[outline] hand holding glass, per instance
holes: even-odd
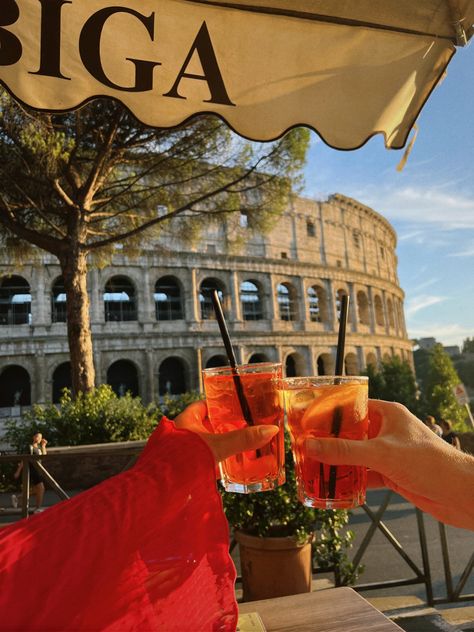
[[[221,478],[226,491],[245,493],[272,490],[284,482],[284,441],[283,410],[280,399],[279,386],[281,378],[281,363],[257,363],[237,366],[236,370],[251,416],[251,421],[254,425],[269,424],[278,426],[281,430],[268,444],[257,450],[245,452],[229,458],[220,463]],[[223,433],[242,428],[250,424],[245,419],[236,389],[236,374],[230,366],[203,370],[204,385],[211,426],[215,433]]]
[[[298,497],[307,506],[329,509],[354,507],[363,503],[365,499],[367,472],[365,467],[340,465],[336,466],[323,464],[317,458],[306,455],[305,444],[307,438],[336,437],[358,440],[368,439],[368,378],[355,376],[341,377],[340,376],[288,378],[282,381],[295,463]]]

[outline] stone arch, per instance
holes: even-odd
[[[138,312],[136,287],[130,277],[125,275],[117,275],[109,278],[104,287],[103,299],[104,303],[105,319],[106,322],[117,322],[136,321]]]
[[[58,276],[51,285],[51,319],[53,323],[67,323],[66,300],[66,293],[64,285],[64,281],[62,276]]]
[[[214,277],[207,277],[200,282],[199,292],[200,314],[201,320],[215,320],[215,314],[211,297],[212,292],[216,290],[223,308],[227,307],[227,294],[226,287],[223,281]]]
[[[342,300],[343,296],[348,296],[348,292],[347,290],[343,288],[339,288],[336,292],[335,297],[335,303],[337,318],[338,322],[340,320],[340,316],[342,304]]]
[[[31,305],[31,290],[30,285],[26,279],[16,274],[11,276],[5,276],[0,279],[0,325],[14,325],[31,324],[32,320]]]
[[[279,319],[283,321],[294,321],[298,319],[298,306],[296,289],[292,283],[286,281],[278,284],[276,289],[278,308],[279,306]]]
[[[159,395],[162,396],[166,394],[173,395],[177,395],[186,392],[189,375],[189,371],[185,362],[181,357],[175,356],[169,356],[162,361],[159,366],[158,379],[158,387]]]
[[[184,313],[183,290],[180,280],[171,275],[161,276],[156,282],[154,290],[155,314],[157,321],[164,321],[183,320],[185,317]]]
[[[247,279],[242,282],[240,286],[240,299],[242,307],[242,319],[248,321],[260,320],[264,318],[264,304],[262,299],[263,295],[261,284],[256,279]]]
[[[289,352],[285,359],[284,366],[284,373],[286,377],[294,377],[303,376],[306,371],[305,361],[303,356],[297,352]]]
[[[345,366],[345,374],[349,376],[352,375],[359,375],[360,372],[358,359],[356,354],[352,352],[346,354],[344,362]]]
[[[205,368],[214,368],[226,366],[229,366],[229,362],[227,357],[225,355],[217,354],[213,355],[206,361]]]
[[[139,383],[139,378],[137,366],[131,360],[125,359],[121,359],[112,363],[107,370],[107,382],[118,396],[122,397],[129,391],[134,398],[140,395]]]
[[[266,362],[270,362],[270,360],[266,354],[262,353],[252,353],[246,362],[249,364]]]
[[[369,303],[367,295],[363,290],[359,290],[356,295],[358,314],[359,318],[359,322],[364,325],[370,325],[370,320]]]
[[[72,386],[71,365],[69,360],[58,365],[53,372],[52,377],[52,403],[59,403],[64,388],[69,388],[70,390]]]
[[[334,359],[332,354],[327,352],[319,354],[316,360],[317,375],[322,375],[320,376],[328,375],[332,375],[334,372]]]
[[[383,327],[385,323],[384,315],[383,310],[383,304],[380,295],[376,294],[374,297],[374,307],[376,324],[379,326]]]
[[[389,297],[387,300],[387,309],[389,325],[392,328],[396,327],[395,326],[395,321],[393,303],[392,301]]]
[[[370,366],[376,367],[377,365],[377,357],[375,353],[373,352],[368,352],[366,355],[366,366],[372,365]]]
[[[382,357],[382,361],[385,363],[390,362],[392,358],[392,355],[388,352],[387,351],[383,353]]]
[[[0,373],[0,407],[25,406],[31,405],[31,380],[29,372],[23,367],[19,365],[12,364],[4,367]]]
[[[328,307],[326,290],[320,284],[313,284],[307,288],[307,297],[309,308],[309,318],[311,322],[326,322],[328,319]]]

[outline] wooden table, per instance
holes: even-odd
[[[402,629],[386,617],[350,587],[337,588],[265,600],[239,604],[239,613],[258,612],[268,632],[395,632]]]

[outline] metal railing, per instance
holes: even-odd
[[[130,457],[122,471],[126,470],[133,464],[145,445],[147,441],[132,441],[106,444],[95,444],[89,445],[49,448],[47,455],[15,454],[0,454],[0,463],[22,463],[22,502],[19,517],[28,518],[30,511],[29,505],[30,489],[30,467],[34,468],[44,482],[49,484],[52,490],[63,500],[68,500],[69,496],[44,465],[47,461],[57,460],[61,461],[73,458],[116,456],[126,456]],[[3,515],[18,514],[18,511],[3,511]]]
[[[352,559],[352,563],[357,567],[371,543],[376,532],[380,531],[394,549],[414,573],[413,577],[398,579],[388,579],[380,582],[358,583],[353,587],[357,590],[369,590],[391,588],[409,585],[424,584],[426,593],[426,600],[429,605],[442,603],[474,600],[474,594],[462,593],[474,568],[474,551],[470,557],[456,585],[453,582],[446,529],[443,523],[439,523],[439,532],[443,563],[446,596],[434,598],[429,556],[423,512],[416,508],[417,532],[422,562],[421,568],[408,554],[396,537],[382,519],[394,495],[391,490],[387,490],[378,509],[374,511],[365,503],[362,508],[370,519],[370,525]],[[22,500],[21,511],[7,512],[27,519],[29,515],[30,467],[35,468],[39,475],[61,499],[68,499],[69,495],[50,473],[45,465],[52,460],[66,461],[73,458],[117,456],[125,456],[129,457],[121,471],[124,471],[133,465],[146,443],[145,441],[132,441],[106,444],[99,444],[67,447],[49,448],[47,455],[15,454],[0,454],[0,464],[23,462],[22,479]],[[333,568],[322,571],[313,568],[313,574],[333,572],[338,585],[338,569]],[[232,540],[231,551],[237,544]],[[242,581],[239,576],[236,581]]]

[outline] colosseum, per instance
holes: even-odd
[[[244,212],[221,224],[207,229],[197,245],[187,246],[167,240],[147,246],[140,259],[128,259],[119,252],[107,268],[90,270],[88,281],[97,383],[109,383],[119,395],[129,390],[149,403],[167,392],[173,394],[201,388],[201,368],[227,364],[209,293],[214,288],[221,295],[238,362],[282,361],[287,375],[330,374],[334,371],[339,309],[342,295],[350,295],[350,306],[345,359],[346,374],[357,374],[368,365],[395,356],[412,363],[412,348],[406,332],[403,310],[404,294],[397,279],[396,234],[390,223],[375,211],[350,198],[336,194],[321,202],[299,197],[266,235],[253,235]],[[35,402],[58,402],[62,388],[71,382],[65,319],[65,296],[59,267],[54,257],[42,255],[39,263],[15,267],[3,260],[0,265],[0,408],[20,408]]]

